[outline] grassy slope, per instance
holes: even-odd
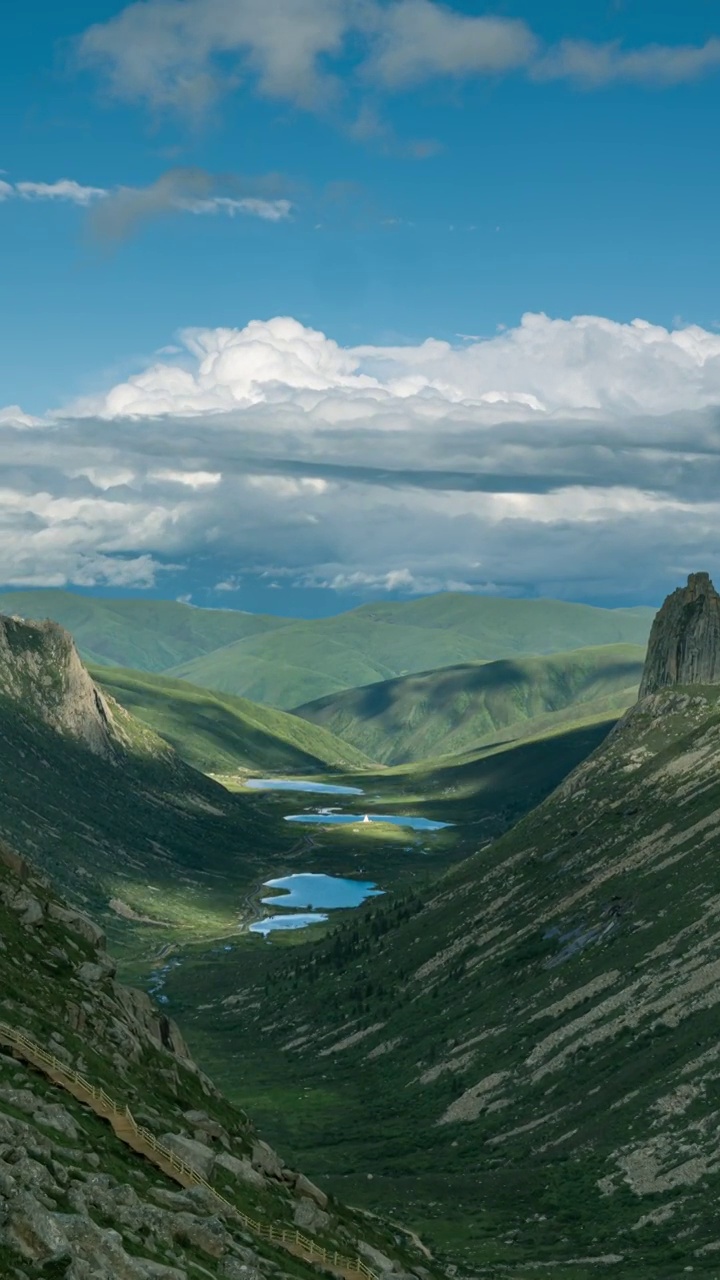
[[[202,655],[241,638],[271,631],[287,624],[285,619],[230,610],[206,610],[173,601],[141,599],[99,599],[57,590],[42,590],[0,593],[0,612],[40,620],[49,617],[71,631],[84,660],[145,670],[158,671]]]
[[[48,913],[66,909],[46,883],[16,877],[0,854],[0,1019],[25,1032],[77,1068],[121,1104],[129,1103],[136,1118],[161,1139],[169,1132],[192,1136],[193,1124],[184,1113],[201,1111],[223,1129],[234,1156],[249,1159],[259,1134],[247,1116],[236,1108],[186,1059],[160,1046],[162,1011],[143,996],[133,1004],[126,991],[108,978],[90,985],[77,977],[80,964],[97,960],[96,948],[73,925]],[[230,1250],[211,1207],[192,1195],[176,1204],[187,1212],[168,1237],[168,1220],[157,1207],[163,1195],[179,1193],[178,1185],[122,1143],[102,1119],[33,1069],[12,1059],[6,1049],[0,1055],[0,1127],[19,1120],[25,1128],[20,1143],[0,1142],[0,1273],[4,1277],[64,1277],[69,1264],[50,1260],[57,1244],[31,1195],[23,1204],[19,1193],[29,1188],[58,1217],[52,1220],[61,1239],[64,1227],[79,1223],[79,1213],[119,1232],[128,1253],[154,1262],[160,1274],[162,1263],[183,1269],[171,1273],[195,1280],[226,1273],[222,1257]],[[362,1239],[395,1258],[399,1270],[410,1270],[420,1255],[384,1223],[372,1222],[342,1204],[330,1202],[330,1219],[322,1243],[353,1256]],[[297,1200],[287,1184],[268,1181],[256,1188],[217,1167],[211,1175],[212,1184],[247,1214],[284,1226],[291,1224]],[[240,1245],[250,1245],[258,1256],[247,1275],[307,1280],[318,1274],[314,1267],[238,1230],[230,1217],[223,1223]],[[83,1258],[82,1274],[126,1276],[129,1270],[109,1268],[93,1254],[93,1237],[76,1233],[70,1238]],[[5,1210],[29,1225],[23,1236],[29,1256],[47,1260],[35,1267],[12,1242]],[[23,923],[21,895],[32,898],[45,914],[41,922],[29,927]],[[77,1127],[74,1137],[53,1120],[53,1112]],[[233,1275],[244,1260],[241,1247]],[[114,1183],[105,1191],[106,1177]]]
[[[169,673],[201,685],[289,709],[322,696],[404,674],[467,662],[493,660],[519,654],[556,652],[589,645],[618,643],[645,644],[653,614],[651,609],[607,610],[555,601],[512,600],[445,593],[412,602],[368,605],[335,617],[294,623],[272,633],[239,641],[202,658],[179,664]]]
[[[587,713],[619,714],[636,699],[644,658],[643,647],[615,644],[538,657],[459,665],[398,678],[350,690],[296,707],[296,714],[324,728],[382,762],[393,764],[462,751],[499,738],[527,736],[528,721],[538,729]]]
[[[244,891],[270,858],[292,844],[293,833],[267,821],[253,799],[234,796],[185,764],[147,730],[146,748],[139,741],[110,761],[25,714],[6,699],[0,702],[0,775],[3,779],[3,804],[0,813],[0,833],[34,859],[68,895],[112,921],[106,906],[110,898],[118,898],[139,912],[172,924],[172,930],[142,931],[163,941],[169,936],[229,931],[237,918]]]
[[[315,948],[297,948],[293,967],[279,948],[258,950],[251,961],[230,956],[213,971],[217,1002],[234,990],[242,999],[230,1012],[219,1003],[187,1023],[207,1054],[245,1049],[233,1062],[236,1092],[275,1098],[274,1135],[361,1203],[392,1204],[439,1242],[464,1254],[473,1274],[523,1273],[527,1263],[542,1262],[559,1278],[596,1275],[595,1266],[570,1260],[614,1255],[618,1262],[607,1274],[669,1280],[691,1265],[697,1275],[716,1277],[718,1236],[715,1206],[720,1189],[716,1136],[720,1110],[720,980],[720,872],[716,853],[720,819],[720,697],[717,689],[671,690],[641,704],[549,799],[501,839],[450,871],[433,892],[406,901],[380,900]],[[307,1092],[302,1110],[290,1110],[283,1102],[300,1078]],[[282,1020],[267,1019],[272,1006],[283,1010]]]
[[[186,682],[143,672],[98,666],[90,668],[93,679],[125,708],[147,724],[175,749],[181,757],[195,768],[212,773],[229,773],[240,768],[293,773],[368,767],[371,763],[362,752],[336,738],[326,730],[287,713],[195,687]]]

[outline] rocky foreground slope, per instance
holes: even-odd
[[[185,1031],[217,1056],[243,1043],[250,1049],[235,1081],[240,1092],[251,1073],[261,1073],[268,1089],[303,1079],[313,1124],[288,1116],[274,1126],[334,1187],[350,1187],[368,1203],[400,1205],[407,1221],[425,1222],[429,1238],[464,1259],[474,1275],[620,1276],[641,1280],[674,1280],[685,1272],[720,1277],[720,700],[717,666],[714,589],[697,574],[662,610],[651,637],[644,697],[552,796],[502,838],[449,873],[427,895],[405,903],[380,900],[288,968],[285,955],[257,957],[254,978],[230,956],[219,971],[214,1005],[187,1018]],[[271,1026],[258,1002],[258,994],[284,1010]],[[343,1133],[338,1134],[331,1098],[343,1099]]]
[[[0,1022],[22,1032],[130,1108],[137,1119],[249,1216],[280,1226],[295,1226],[329,1250],[364,1258],[379,1276],[426,1280],[438,1275],[404,1237],[331,1199],[320,1188],[290,1168],[260,1138],[245,1114],[229,1104],[191,1059],[178,1029],[144,993],[117,984],[101,930],[88,918],[59,899],[44,879],[6,845],[0,845]],[[4,1280],[31,1280],[36,1277],[70,1280],[196,1280],[220,1276],[228,1280],[308,1280],[319,1273],[314,1266],[247,1233],[202,1186],[184,1190],[119,1140],[107,1123],[5,1048],[0,1051],[0,1274]]]

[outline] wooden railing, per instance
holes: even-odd
[[[80,1073],[50,1053],[42,1046],[7,1024],[0,1022],[0,1041],[10,1045],[21,1058],[36,1066],[110,1122],[118,1137],[172,1176],[184,1186],[195,1185],[203,1187],[224,1210],[236,1218],[244,1228],[252,1234],[346,1277],[358,1277],[362,1280],[377,1280],[376,1275],[360,1257],[351,1258],[325,1248],[295,1229],[261,1222],[247,1215],[212,1186],[195,1168],[158,1140],[152,1132],[137,1123],[128,1106],[122,1107],[100,1087],[94,1085]]]

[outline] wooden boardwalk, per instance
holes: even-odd
[[[202,1186],[217,1202],[218,1208],[231,1215],[251,1234],[348,1280],[377,1280],[375,1274],[360,1257],[350,1258],[324,1248],[294,1228],[262,1223],[248,1216],[223,1196],[190,1165],[157,1140],[149,1130],[137,1124],[128,1107],[122,1107],[102,1089],[92,1085],[86,1078],[51,1054],[42,1046],[7,1024],[0,1022],[0,1044],[10,1048],[13,1054],[38,1070],[109,1123],[118,1138],[135,1152],[147,1159],[169,1177],[184,1187]]]

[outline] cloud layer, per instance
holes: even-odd
[[[199,113],[221,94],[249,81],[262,96],[289,100],[304,108],[321,109],[336,105],[343,95],[342,81],[394,92],[434,78],[497,75],[520,71],[533,80],[565,80],[590,89],[617,82],[663,87],[695,80],[720,68],[720,39],[710,37],[704,45],[623,47],[619,42],[600,44],[571,39],[546,47],[525,21],[497,16],[474,16],[430,0],[275,0],[271,7],[263,0],[136,0],[108,21],[90,26],[77,44],[80,63],[102,69],[108,90],[122,99]]]
[[[640,321],[624,325],[593,315],[562,320],[527,314],[517,328],[457,347],[430,338],[415,347],[344,347],[288,317],[252,322],[242,329],[187,330],[180,335],[181,353],[45,420],[30,419],[15,407],[0,413],[0,581],[148,586],[171,569],[222,593],[242,608],[242,582],[250,578],[373,594],[444,589],[525,592],[577,598],[657,598],[691,568],[711,567],[720,552],[720,337],[696,326],[672,331]]]

